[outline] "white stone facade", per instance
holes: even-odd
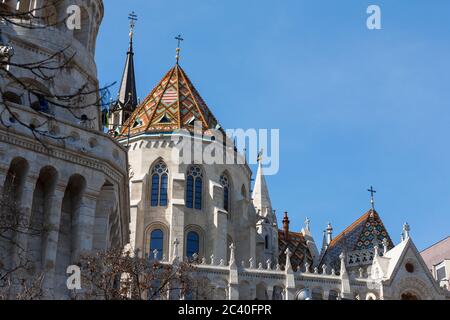
[[[0,101],[1,124],[0,129],[0,181],[2,193],[12,191],[19,210],[27,221],[37,221],[43,223],[46,231],[40,235],[12,234],[33,264],[34,274],[45,273],[44,287],[50,298],[64,298],[68,296],[66,268],[74,263],[81,252],[119,247],[129,242],[129,202],[127,158],[126,150],[113,139],[101,131],[100,108],[96,105],[86,108],[69,110],[50,104],[49,109],[42,112],[33,108],[34,98],[28,99],[27,91],[8,77],[0,77],[0,90],[12,100]],[[67,15],[67,6],[76,3],[81,7],[82,29],[71,31],[62,23],[40,28],[27,28],[10,24],[1,24],[2,37],[15,52],[10,61],[18,64],[29,63],[50,59],[61,62],[62,57],[53,55],[67,47],[63,52],[68,58],[74,54],[70,67],[57,70],[52,81],[44,82],[26,69],[12,66],[9,71],[25,83],[55,96],[72,95],[75,90],[85,85],[93,94],[80,96],[80,104],[84,105],[98,101],[98,83],[94,58],[96,36],[103,16],[103,3],[99,0],[59,1],[55,2],[40,0],[20,2],[18,8],[16,0],[2,0],[1,5],[7,5],[12,10],[27,10],[20,6],[29,5],[31,9],[44,7],[55,12],[54,18],[58,21]],[[19,252],[7,241],[2,241],[0,251],[2,260],[7,262],[4,268],[13,267],[19,258]],[[35,134],[28,128],[32,124],[47,135]],[[12,111],[16,118],[11,116]]]

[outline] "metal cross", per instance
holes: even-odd
[[[371,204],[373,211],[374,209],[374,195],[377,191],[373,189],[373,186],[371,186],[370,189],[366,190],[369,191],[371,194]]]
[[[130,26],[131,32],[133,32],[136,24],[136,22],[138,19],[138,18],[135,12],[133,11],[129,14],[128,18],[130,21]]]
[[[180,36],[182,35],[179,35],[174,39],[178,41],[178,45],[176,49],[176,61],[177,65],[178,65],[180,57],[180,49],[181,51],[180,46],[182,41],[184,41],[184,39]]]
[[[178,43],[177,47],[180,48],[181,42],[185,40],[180,36],[182,35],[179,35],[176,37],[175,38],[176,41],[177,39]]]

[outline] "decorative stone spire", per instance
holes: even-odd
[[[403,239],[406,240],[410,237],[410,227],[408,223],[406,222],[403,226]]]
[[[286,261],[285,270],[287,272],[294,270],[292,268],[290,257],[291,259],[292,254],[289,248],[287,248],[285,252],[286,257]]]
[[[326,238],[327,246],[329,246],[332,240],[332,233],[333,229],[331,223],[328,223],[328,225],[326,231]]]
[[[387,238],[383,238],[382,242],[383,246],[383,255],[385,255],[388,251],[389,242],[388,242]]]
[[[305,229],[306,231],[310,231],[310,220],[308,217],[306,218],[304,224],[305,222]]]
[[[235,247],[233,243],[232,242],[229,248],[230,248],[230,258],[229,263],[230,267],[236,265],[235,258]]]
[[[255,181],[252,196],[254,205],[257,210],[261,210],[261,211],[265,217],[268,213],[269,214],[268,218],[273,218],[269,215],[272,211],[272,207],[268,189],[267,185],[263,171],[262,165],[263,159],[262,155],[264,150],[261,150],[258,156],[258,167]]]
[[[114,125],[123,125],[137,107],[138,103],[135,74],[134,65],[134,61],[133,40],[135,27],[137,19],[137,15],[133,12],[129,16],[130,23],[129,44],[129,48],[127,52],[127,57],[118,94],[118,98],[114,110],[117,114],[114,116],[119,116],[119,120],[114,119]]]
[[[340,273],[341,277],[345,274],[347,273],[345,260],[346,256],[345,256],[344,252],[340,252],[342,253],[339,256],[340,262],[341,264],[340,269]]]
[[[283,231],[285,240],[288,241],[289,239],[289,226],[290,222],[288,217],[288,213],[286,212],[285,211],[284,217],[282,222],[283,224]]]
[[[179,244],[180,244],[178,239],[176,238],[173,242],[173,249],[172,260],[174,261],[178,259],[178,248]]]

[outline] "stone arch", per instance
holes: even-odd
[[[186,256],[187,244],[187,237],[190,232],[195,232],[199,237],[199,252],[196,253],[200,256],[198,257],[204,257],[205,255],[205,234],[204,229],[197,225],[189,225],[185,227],[184,234],[184,242],[183,255]]]
[[[261,282],[256,285],[256,300],[269,300],[269,298],[267,290],[267,285],[263,282]]]
[[[27,244],[27,255],[28,261],[32,261],[35,274],[42,272],[45,267],[45,248],[47,237],[49,231],[47,227],[50,221],[50,215],[52,211],[53,199],[58,179],[58,172],[54,167],[48,166],[41,169],[34,190],[31,210],[30,223],[30,232],[28,233]]]
[[[119,224],[118,217],[114,215],[117,204],[115,188],[111,182],[106,181],[101,188],[98,196],[96,205],[95,218],[93,242],[93,249],[97,251],[104,251],[110,248],[112,244],[116,243],[117,240],[112,238],[117,237],[119,230],[118,226]]]
[[[4,183],[2,193],[3,191],[3,197],[13,202],[17,205],[19,204],[22,197],[23,190],[26,178],[28,174],[29,170],[29,165],[27,160],[21,157],[15,157],[11,162]]]
[[[80,9],[81,19],[81,25],[79,29],[74,29],[73,33],[73,37],[77,40],[87,49],[89,49],[90,42],[91,28],[91,19],[88,11],[83,5]]]
[[[82,207],[82,199],[84,195],[86,187],[86,181],[84,177],[78,174],[74,174],[70,178],[66,187],[61,208],[61,215],[59,229],[56,262],[56,269],[57,281],[55,284],[65,292],[68,289],[65,287],[66,277],[66,268],[76,260],[75,254],[79,243],[77,243],[77,228],[79,225],[80,211]]]
[[[162,222],[154,222],[147,226],[145,230],[145,235],[144,239],[145,243],[143,245],[145,256],[150,257],[148,258],[153,258],[153,254],[150,250],[150,246],[151,234],[154,230],[161,230],[163,233],[163,254],[167,259],[169,256],[169,251],[170,245],[169,247],[170,231],[169,227],[166,223]]]
[[[252,300],[253,298],[250,284],[249,282],[244,280],[239,283],[239,299],[242,300]]]
[[[285,289],[283,285],[275,285],[273,288],[272,300],[284,300],[284,297]]]
[[[366,300],[377,300],[377,298],[376,294],[372,292],[368,292],[366,295]]]
[[[340,290],[336,289],[331,289],[329,292],[328,296],[328,300],[339,300],[340,298]]]

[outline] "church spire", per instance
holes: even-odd
[[[263,158],[262,157],[263,152],[261,151],[258,156],[258,168],[252,195],[254,205],[257,210],[261,210],[263,216],[269,215],[272,211],[272,207],[268,189],[266,181],[264,175],[262,165]]]
[[[123,125],[130,116],[135,109],[138,103],[136,87],[136,83],[134,65],[134,57],[133,40],[135,27],[137,19],[137,15],[133,12],[129,14],[130,25],[129,42],[129,49],[128,49],[126,62],[122,78],[117,101],[116,109],[118,113],[119,119],[113,122],[116,125]]]

